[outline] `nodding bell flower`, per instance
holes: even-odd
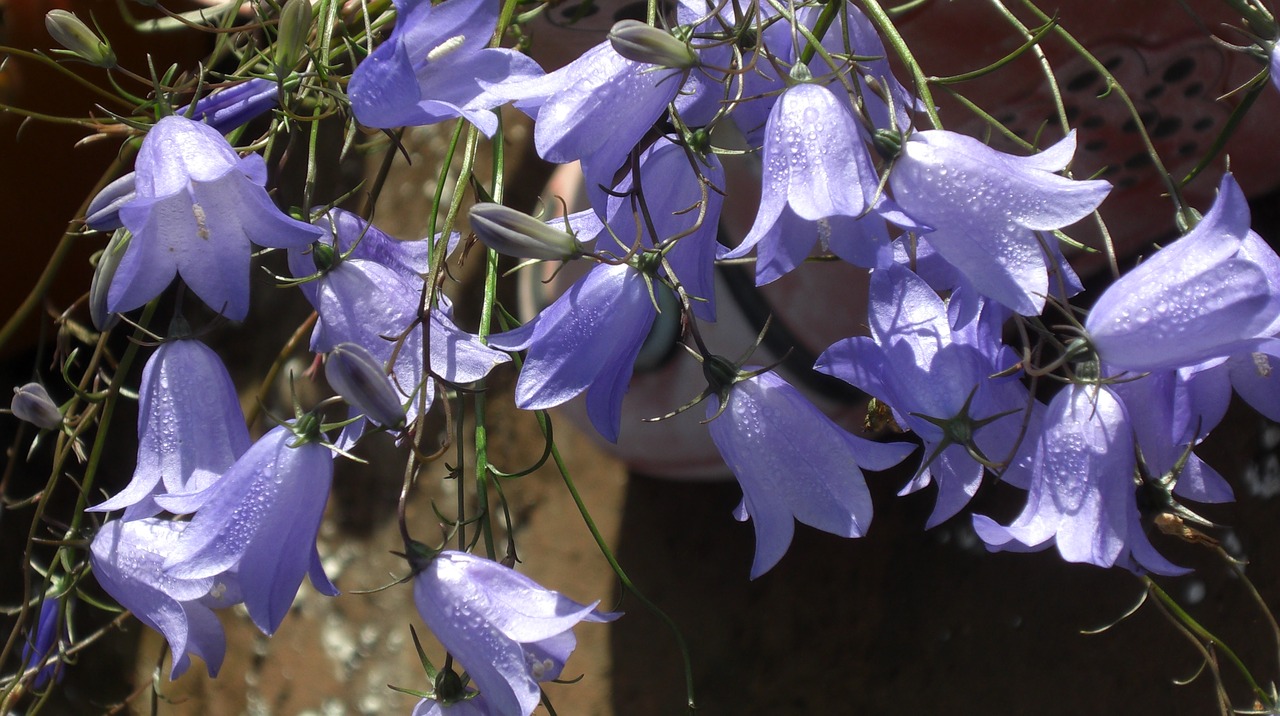
[[[63,421],[63,417],[57,405],[53,401],[44,387],[38,383],[33,382],[14,389],[14,396],[11,403],[11,410],[16,417],[43,429],[54,429],[60,427]]]
[[[489,345],[507,351],[529,350],[516,385],[516,406],[524,410],[539,410],[557,406],[586,391],[588,417],[603,437],[616,443],[621,425],[621,403],[628,388],[637,356],[657,316],[646,273],[628,264],[601,264],[595,267],[541,313],[519,328],[490,336]]]
[[[120,222],[134,235],[108,291],[107,309],[116,313],[138,308],[165,290],[177,274],[211,308],[233,320],[242,320],[248,312],[251,243],[276,248],[303,248],[314,242],[322,233],[317,227],[289,218],[273,205],[264,188],[266,173],[265,161],[256,153],[242,159],[219,132],[208,125],[178,116],[167,116],[155,124],[145,137],[135,163],[135,197],[118,208]]]
[[[470,698],[446,703],[436,699],[424,698],[416,705],[410,716],[495,716],[496,712],[492,711],[481,696],[477,695]]]
[[[184,106],[175,111],[176,115],[203,122],[225,134],[247,123],[278,104],[280,91],[274,82],[259,77],[214,92],[195,102],[193,106]],[[136,172],[129,172],[107,185],[92,200],[86,212],[85,224],[96,231],[110,231],[123,227],[119,217],[119,209],[136,198]]]
[[[1213,206],[1190,232],[1165,247],[1110,285],[1094,305],[1084,325],[1091,343],[1103,363],[1112,368],[1140,372],[1192,366],[1207,361],[1255,351],[1274,337],[1280,315],[1280,279],[1275,252],[1250,230],[1249,204],[1232,176],[1225,175]]]
[[[144,624],[162,634],[168,642],[173,656],[170,678],[175,679],[189,669],[191,653],[203,659],[210,676],[216,676],[224,658],[226,646],[223,628],[211,608],[229,606],[238,591],[231,576],[220,572],[197,578],[176,577],[165,572],[161,566],[192,523],[149,518],[130,522],[112,521],[103,525],[90,545],[90,559],[94,576],[103,589]]]
[[[723,412],[719,395],[713,395],[707,407],[708,427],[714,444],[740,484],[744,498],[733,514],[739,521],[751,520],[756,534],[756,550],[749,577],[756,579],[777,564],[789,547],[797,521],[842,537],[863,537],[872,519],[872,500],[860,468],[883,470],[898,464],[916,449],[913,443],[880,444],[851,434],[837,425],[772,370],[738,380],[728,387]]]
[[[145,365],[139,390],[138,437],[137,463],[131,482],[120,492],[88,511],[103,512],[125,509],[124,520],[154,516],[164,508],[154,500],[160,495],[204,494],[249,447],[250,439],[234,385],[219,356],[198,339],[180,339],[166,342],[157,349]],[[184,513],[195,511],[201,504],[184,497]]]
[[[377,424],[396,429],[403,427],[406,421],[406,414],[396,391],[379,361],[359,344],[344,341],[328,352],[325,363],[325,375],[330,385],[342,398],[365,414],[366,418]]]
[[[486,202],[474,205],[470,210],[470,225],[477,237],[488,247],[504,255],[522,259],[551,260],[567,260],[576,258],[584,253],[584,248],[574,235],[519,211],[496,203]]]
[[[110,46],[73,13],[62,9],[56,9],[48,12],[45,17],[46,30],[67,51],[55,51],[61,54],[71,55],[92,65],[103,68],[114,68],[117,63],[116,55]]]
[[[629,60],[675,69],[689,69],[698,64],[698,56],[689,45],[669,32],[649,25],[634,19],[625,19],[616,23],[609,32],[608,39],[615,52]]]
[[[414,601],[423,620],[450,654],[465,668],[481,695],[460,704],[471,704],[473,710],[462,709],[456,712],[447,707],[422,713],[459,714],[492,713],[507,716],[530,716],[540,702],[540,682],[558,679],[577,642],[571,629],[580,622],[609,622],[621,615],[597,611],[598,602],[582,605],[494,561],[456,551],[444,551],[430,557],[413,554],[410,558],[414,565]],[[485,709],[473,702],[482,698]]]
[[[975,139],[943,130],[914,131],[903,144],[888,178],[895,201],[912,219],[935,229],[921,238],[963,275],[973,289],[1022,315],[1039,315],[1051,290],[1049,268],[1058,264],[1057,239],[1047,233],[1067,226],[1088,216],[1107,196],[1112,185],[1102,180],[1078,181],[1056,174],[1070,163],[1076,148],[1075,132],[1034,156],[1018,156],[1000,152]]]
[[[319,442],[321,436],[315,416],[304,415],[294,423],[275,427],[251,446],[201,499],[202,505],[164,560],[165,574],[174,579],[198,580],[233,571],[238,575],[244,602],[252,621],[268,636],[277,629],[290,608],[305,574],[319,592],[332,596],[338,593],[325,574],[316,549],[316,540],[332,481],[333,463],[331,451]],[[189,506],[171,496],[164,506],[174,512],[188,512]]]

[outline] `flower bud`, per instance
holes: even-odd
[[[405,412],[394,387],[379,362],[363,347],[358,344],[348,342],[339,344],[329,353],[326,362],[326,376],[332,388],[346,401],[364,413],[367,418],[377,424],[396,429],[403,427],[406,421]]]
[[[63,421],[62,414],[43,386],[34,382],[14,389],[14,397],[11,403],[11,409],[14,415],[20,419],[33,424],[43,429],[54,429],[59,427]]]
[[[204,97],[195,103],[191,116],[193,120],[201,120],[221,133],[225,134],[252,120],[278,104],[279,96],[276,84],[268,79],[254,78]],[[185,114],[186,108],[178,110],[177,114]]]
[[[624,58],[638,62],[658,65],[674,69],[688,69],[698,64],[698,58],[690,46],[669,32],[656,28],[634,19],[627,19],[615,23],[609,34],[609,40],[614,50]]]
[[[57,9],[48,12],[45,17],[45,24],[50,35],[72,55],[92,65],[103,68],[111,68],[116,66],[116,56],[108,44],[78,18],[75,14],[65,10]]]
[[[107,307],[108,291],[131,238],[131,234],[123,229],[118,229],[113,235],[106,247],[98,257],[91,283],[89,298],[89,307],[91,320],[95,328],[100,331],[105,331],[111,328],[118,319],[118,315],[110,312]]]
[[[552,227],[535,218],[511,208],[494,203],[481,203],[473,206],[470,211],[470,224],[477,237],[488,247],[508,256],[525,259],[554,260],[565,260],[575,258],[584,252],[583,247],[572,234]]]
[[[91,228],[98,231],[109,231],[121,228],[123,224],[119,216],[119,209],[136,198],[136,176],[134,172],[130,172],[109,183],[92,199],[86,212],[85,223]]]
[[[303,56],[307,39],[310,34],[313,20],[313,11],[309,0],[287,0],[282,9],[279,24],[274,60],[276,73],[280,76],[287,75],[298,63]]]

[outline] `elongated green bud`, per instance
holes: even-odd
[[[287,0],[282,9],[279,24],[279,32],[275,49],[274,63],[277,75],[284,76],[293,70],[304,55],[307,40],[310,34],[313,21],[313,10],[309,0]]]
[[[325,374],[330,385],[342,398],[365,414],[367,418],[375,423],[394,429],[402,428],[406,421],[406,415],[395,388],[380,364],[365,348],[357,344],[348,342],[337,345],[327,356]]]
[[[92,65],[104,68],[116,67],[117,59],[109,44],[101,38],[73,13],[65,10],[56,9],[48,12],[45,18],[46,27],[51,36],[71,55]]]
[[[583,247],[572,234],[552,227],[533,217],[500,204],[486,202],[474,205],[470,211],[470,224],[477,237],[487,246],[505,255],[517,258],[545,260],[565,260],[575,258],[584,252]]]
[[[609,34],[609,40],[614,50],[623,57],[638,62],[654,64],[674,69],[687,69],[698,65],[698,57],[687,43],[668,32],[651,26],[637,20],[628,19],[617,22],[612,28]]]

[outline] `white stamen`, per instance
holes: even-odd
[[[461,35],[457,35],[447,39],[428,52],[427,57],[428,61],[435,62],[447,56],[462,46],[465,40],[465,36]]]

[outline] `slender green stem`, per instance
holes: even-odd
[[[96,84],[45,55],[39,53],[12,47],[0,46],[0,54],[12,55],[43,63],[85,88],[94,94],[110,101],[130,111],[134,110],[134,105],[126,101],[120,97],[105,90]]]
[[[930,88],[928,80],[905,40],[877,0],[864,0],[864,5],[868,16],[877,27],[883,38],[905,64],[912,76],[915,87],[932,126],[936,129],[943,128]]]
[[[685,639],[676,623],[660,608],[646,597],[631,581],[616,558],[591,516],[561,456],[557,447],[552,445],[552,457],[569,492],[583,520],[602,554],[626,591],[638,599],[645,608],[661,620],[673,634],[682,658],[686,685],[687,708],[690,713],[696,711],[696,706],[691,656]],[[545,411],[538,411],[536,416],[545,437],[549,434],[548,420]]]
[[[843,3],[837,2],[827,2],[823,7],[812,31],[813,36],[818,42],[807,42],[801,53],[800,63],[806,65],[811,61],[820,43],[827,31],[833,23]]]
[[[1229,646],[1201,625],[1177,603],[1174,599],[1149,577],[1143,577],[1144,582],[1152,593],[1172,614],[1196,636],[1219,649],[1236,668],[1247,683],[1257,699],[1269,710],[1275,708],[1271,697],[1256,681],[1244,663]]]

